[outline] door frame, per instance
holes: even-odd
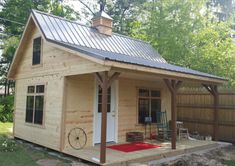
[[[115,129],[114,134],[115,134],[114,138],[114,142],[117,143],[118,143],[118,110],[119,106],[118,101],[119,103],[119,82],[120,81],[116,80],[112,83],[114,84],[115,98],[114,103],[115,101],[114,109],[115,107],[115,121],[114,125]],[[96,116],[98,108],[98,96],[97,92],[98,93],[97,89],[98,85],[98,83],[95,79],[94,84],[94,88],[93,105],[93,133],[92,146],[95,146],[95,132],[96,120]]]

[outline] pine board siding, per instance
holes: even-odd
[[[16,95],[14,116],[14,136],[55,150],[62,150],[63,143],[66,139],[61,132],[63,123],[65,121],[62,116],[64,109],[63,100],[64,102],[64,81],[67,75],[68,76],[107,70],[107,68],[78,56],[54,47],[43,40],[42,43],[42,51],[41,64],[32,67],[32,57],[33,39],[40,36],[40,32],[32,22],[31,27],[31,32],[25,36],[24,50],[22,50],[20,58],[18,56],[19,64],[16,71]],[[44,117],[45,119],[44,126],[34,126],[25,123],[26,104],[27,86],[38,84],[45,84],[45,90]],[[92,90],[92,95],[89,97],[93,98],[94,95]],[[91,133],[92,129],[91,127],[88,133]]]
[[[93,74],[89,74],[91,75],[87,75],[71,76],[66,78],[66,103],[65,124],[65,136],[64,134],[65,140],[64,147],[66,151],[66,149],[71,148],[68,142],[68,136],[69,132],[72,128],[77,127],[81,128],[86,132],[87,136],[87,142],[86,146],[92,146],[93,140],[93,125],[94,103],[94,93],[95,89],[94,84],[95,79]]]
[[[63,98],[62,94],[63,86],[63,77],[49,76],[45,77],[40,77],[36,78],[16,80],[17,95],[16,98],[16,103],[14,127],[14,136],[34,143],[48,147],[52,149],[59,150],[60,144],[60,132],[61,122],[62,102]],[[45,84],[44,107],[44,123],[42,126],[30,124],[25,122],[26,106],[27,86],[36,84]]]
[[[28,78],[32,76],[42,76],[56,74],[63,76],[81,74],[107,70],[107,67],[103,67],[103,66],[85,59],[78,56],[62,50],[54,47],[49,43],[44,40],[43,39],[42,46],[42,59],[41,57],[42,64],[34,66],[32,66],[32,59],[33,39],[39,36],[40,36],[40,34],[37,28],[34,28],[32,33],[33,33],[32,37],[25,44],[27,45],[22,55],[20,63],[18,68],[17,73],[16,79],[23,78]]]
[[[167,110],[167,117],[169,121],[170,119],[171,103],[170,94],[167,88],[162,80],[159,80],[159,82],[144,81],[140,80],[130,79],[124,78],[120,78],[119,81],[119,88],[118,119],[118,142],[125,142],[126,140],[126,132],[133,131],[140,131],[145,132],[145,126],[140,124],[138,124],[138,92],[138,88],[146,88],[160,90],[161,92],[161,110],[163,111]],[[156,132],[156,130],[155,125],[152,125],[152,132]],[[149,131],[149,126],[147,126],[147,131]],[[149,137],[149,132],[147,132],[147,136]]]

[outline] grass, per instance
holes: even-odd
[[[3,136],[11,135],[12,134],[12,130],[13,124],[8,122],[6,123],[1,123],[0,121],[0,135]]]
[[[9,137],[10,136],[12,135],[12,123],[0,123],[0,165],[9,166],[38,166],[38,164],[36,162],[37,160],[42,159],[55,159],[59,160],[56,157],[48,155],[47,151],[37,150],[26,144],[23,144],[15,142],[14,140]],[[11,153],[12,148],[10,149],[9,150],[10,146],[14,146],[14,150]],[[6,141],[8,145],[7,147],[3,146],[3,145]],[[2,151],[5,147],[6,151]],[[67,161],[61,161],[64,162],[69,162]]]
[[[228,166],[235,166],[235,160],[225,160],[221,163]]]

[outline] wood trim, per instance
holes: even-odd
[[[28,31],[29,33],[28,29],[30,28],[29,26],[32,21],[33,21],[32,16],[32,14],[30,14],[30,15],[25,26],[23,33],[18,46],[14,54],[13,59],[8,72],[7,77],[9,79],[14,79],[13,72],[15,66],[18,66],[14,64],[16,63],[18,56],[16,55],[18,55],[21,48],[23,44],[23,39],[24,41],[25,35]],[[31,30],[30,33],[32,30],[31,28]]]
[[[180,80],[192,81],[193,80],[198,82],[199,83],[204,83],[223,84],[227,82],[227,80],[218,79],[200,76],[190,74],[182,73],[171,71],[160,69],[148,67],[137,65],[124,63],[111,61],[106,60],[104,64],[104,65],[112,67],[112,70],[114,70],[118,72],[130,72],[139,73],[143,72],[143,74],[147,74],[145,73],[152,74],[156,74],[160,77],[166,78],[164,77],[169,77]]]
[[[24,123],[29,126],[43,128],[45,129],[45,124],[46,110],[47,92],[47,82],[40,83],[40,82],[38,83],[30,84],[26,85],[26,105],[27,103],[27,98],[28,96],[32,96],[34,97],[33,110],[33,121],[32,123],[28,122],[25,121]],[[42,124],[36,124],[34,123],[35,113],[35,108],[36,96],[43,96],[43,111]],[[36,87],[39,85],[43,85],[44,87],[44,92],[42,93],[36,93]],[[28,87],[30,86],[34,86],[35,90],[35,92],[33,93],[28,93]],[[27,110],[27,105],[26,108]],[[25,115],[26,117],[26,114]]]
[[[101,86],[103,85],[102,77],[101,76],[98,71],[97,73],[96,71],[95,76],[96,79],[98,84]]]
[[[66,133],[65,128],[66,112],[67,100],[66,102],[67,94],[67,79],[65,76],[63,79],[63,93],[62,91],[63,95],[62,93],[63,98],[62,103],[63,101],[62,105],[61,120],[61,124],[60,139],[60,148],[59,148],[61,152],[63,151],[65,143],[65,135]]]
[[[14,99],[14,106],[13,119],[13,137],[15,137],[15,121],[16,109],[16,105],[17,91],[17,80],[15,83]]]
[[[114,81],[119,77],[120,73],[116,72],[109,78],[107,86],[110,87],[113,81]]]
[[[30,60],[33,60],[33,50],[34,52],[33,47],[34,40],[40,37],[41,37],[41,41],[40,52],[40,63],[38,64],[33,64],[33,61],[31,64],[31,68],[38,68],[43,67],[43,43],[44,41],[42,36],[37,34],[37,35],[34,36],[32,40],[32,59]]]
[[[177,120],[189,123],[193,123],[202,124],[214,125],[214,122],[213,121],[198,119],[192,119],[184,118],[180,118]],[[221,126],[231,126],[231,127],[235,126],[235,122],[219,122],[218,125]]]
[[[139,99],[148,99],[150,100],[149,107],[149,114],[151,111],[151,99],[159,99],[161,101],[160,103],[162,108],[162,90],[163,89],[148,87],[143,87],[140,86],[136,87],[136,116],[137,114],[136,119],[136,124],[135,124],[136,126],[141,125],[145,126],[144,125],[143,123],[139,123]],[[150,96],[147,97],[139,96],[139,91],[140,89],[144,89],[150,91],[148,92],[155,91],[160,91],[160,97],[152,97],[151,94],[149,94]],[[155,123],[151,122],[153,123],[151,124],[157,124]]]
[[[177,95],[212,95],[210,93],[202,92],[203,93],[197,92],[189,92],[191,93],[185,92],[178,92]],[[233,93],[227,92],[229,93],[218,92],[219,95],[235,95],[235,93]]]
[[[214,106],[212,105],[196,105],[182,104],[178,104],[177,107],[180,108],[188,108],[203,109],[203,108],[206,109],[214,109]],[[220,105],[222,106],[218,106],[218,109],[235,109],[235,106],[224,106]]]

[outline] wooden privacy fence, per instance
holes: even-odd
[[[213,135],[213,113],[214,109],[213,102],[213,97],[210,93],[205,90],[196,88],[183,88],[178,92],[177,99],[177,120],[184,122],[184,126],[188,128],[190,132],[196,131],[203,135]],[[219,89],[219,105],[218,114],[219,126],[218,139],[229,142],[235,142],[235,89]]]

